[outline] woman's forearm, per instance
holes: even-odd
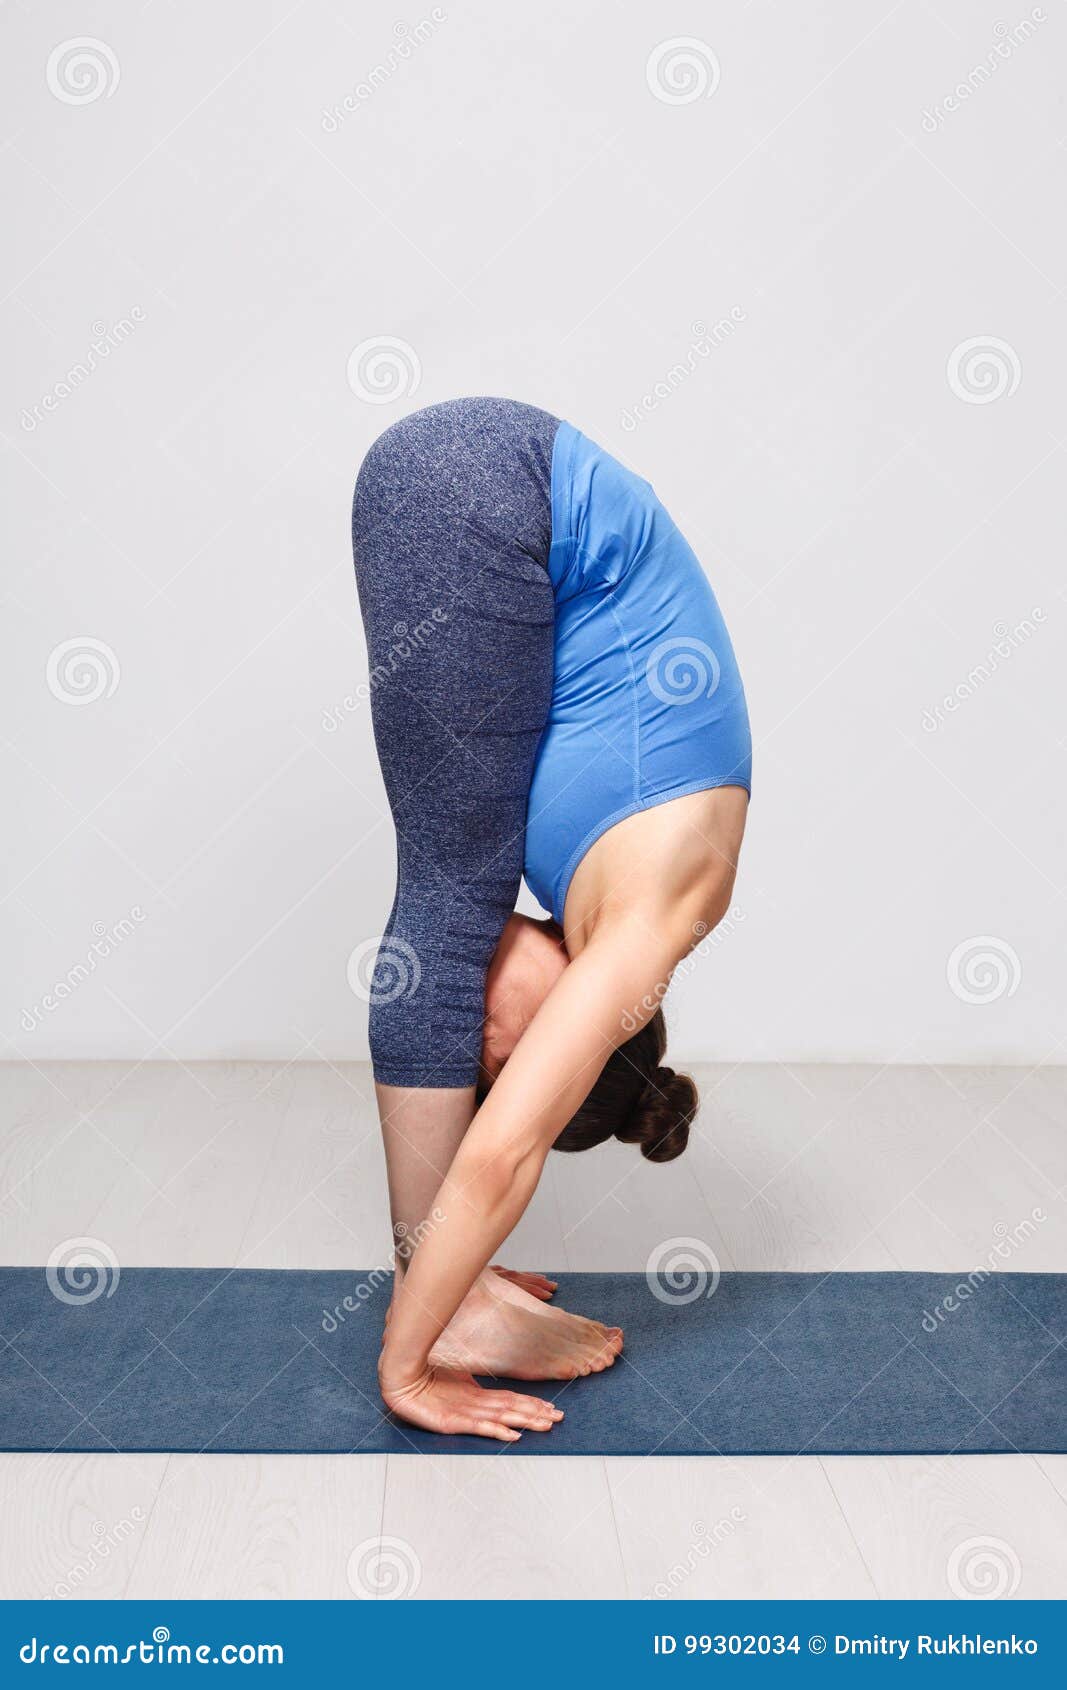
[[[536,1150],[515,1161],[508,1157],[478,1162],[461,1148],[433,1203],[433,1232],[425,1232],[408,1268],[393,1312],[380,1372],[384,1383],[402,1384],[421,1374],[434,1343],[525,1210],[535,1190],[546,1153]]]
[[[443,1216],[422,1239],[407,1271],[392,1314],[381,1368],[383,1381],[403,1383],[421,1373],[433,1346],[478,1277],[522,1215],[535,1190],[550,1146],[591,1090],[611,1050],[633,1031],[623,1018],[674,958],[649,949],[638,935],[622,932],[588,946],[558,981],[527,1029],[473,1122],[434,1201],[434,1212]]]

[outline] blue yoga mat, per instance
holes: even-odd
[[[422,1433],[382,1414],[375,1371],[390,1276],[377,1272],[140,1268],[60,1277],[37,1268],[0,1268],[0,1447],[9,1451],[408,1452],[534,1454],[949,1453],[1067,1451],[1067,1274],[723,1273],[720,1280],[679,1285],[643,1275],[559,1274],[560,1304],[625,1328],[627,1350],[612,1370],[571,1384],[519,1385],[563,1405],[567,1417],[548,1436],[527,1433],[513,1446]]]

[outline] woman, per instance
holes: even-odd
[[[379,1371],[384,1402],[401,1417],[427,1429],[511,1440],[563,1417],[541,1398],[479,1387],[473,1375],[565,1380],[612,1365],[623,1333],[548,1305],[551,1283],[487,1266],[528,1205],[550,1147],[577,1150],[618,1135],[658,1161],[681,1153],[697,1101],[692,1082],[660,1064],[665,1040],[659,1004],[673,969],[729,907],[751,781],[746,705],[730,641],[706,577],[651,488],[564,421],[508,399],[470,398],[431,407],[397,423],[370,448],[357,481],[352,522],[357,579],[370,660],[375,738],[397,834],[397,892],[372,979],[370,1037],[399,1261]],[[537,923],[512,914],[522,873],[551,920]]]

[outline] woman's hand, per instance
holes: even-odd
[[[490,1270],[540,1301],[549,1301],[558,1287],[556,1282],[537,1272],[508,1269],[498,1264],[492,1264]]]
[[[421,1375],[410,1382],[398,1383],[390,1379],[384,1366],[379,1368],[381,1394],[387,1406],[404,1420],[431,1431],[450,1434],[472,1434],[509,1442],[517,1441],[523,1429],[546,1431],[564,1417],[561,1411],[540,1398],[481,1387],[470,1374],[427,1366]]]

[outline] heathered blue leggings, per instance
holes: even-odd
[[[481,1049],[486,971],[506,921],[514,908],[523,868],[525,818],[535,759],[552,694],[554,599],[547,567],[551,536],[551,465],[557,419],[533,407],[501,399],[468,399],[437,405],[401,420],[375,442],[360,469],[353,506],[353,541],[359,599],[367,640],[375,740],[396,831],[398,886],[371,983],[370,1042],[376,1080],[404,1087],[461,1087],[476,1083]]]

